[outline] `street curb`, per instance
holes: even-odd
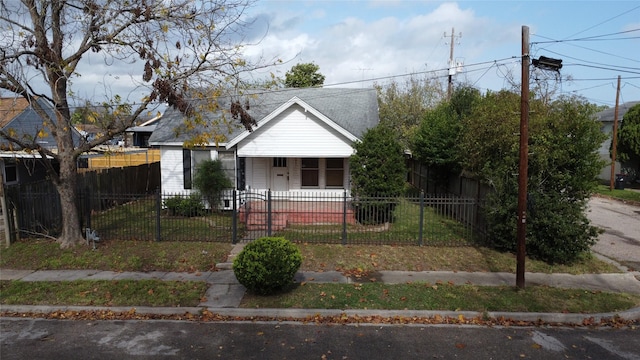
[[[413,318],[422,319],[438,318],[447,319],[506,319],[518,322],[534,323],[576,325],[592,324],[596,325],[602,321],[612,320],[635,321],[640,321],[640,307],[613,313],[577,314],[551,313],[490,312],[421,310],[361,310],[305,309],[255,309],[233,308],[189,307],[107,307],[71,306],[15,305],[2,305],[0,309],[0,313],[37,314],[46,314],[58,312],[68,312],[99,311],[127,314],[178,316],[189,314],[199,314],[205,310],[218,316],[237,318],[231,321],[255,321],[261,319],[267,319],[275,321],[308,321],[320,317],[356,317],[366,323],[367,318],[376,317],[376,318],[403,319]]]

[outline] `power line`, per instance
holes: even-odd
[[[586,50],[605,55],[633,62],[639,62],[640,64],[640,60],[637,59],[624,57],[622,56],[609,53],[599,50],[593,49],[578,45],[569,43],[567,44],[569,45]],[[540,50],[544,50],[550,52],[558,54],[558,53],[548,49],[547,47],[543,47],[545,48],[540,48]]]
[[[599,26],[615,19],[630,13],[638,9],[640,9],[640,5],[635,7],[629,10],[614,16],[601,22],[586,29],[569,36],[568,38],[570,38],[590,30]]]
[[[571,81],[606,81],[615,80],[618,78],[616,77],[612,77],[608,78],[586,78],[582,79],[578,78],[572,78]],[[625,77],[626,80],[639,79],[640,79],[640,76],[636,77]]]
[[[597,35],[589,37],[572,39],[568,39],[558,40],[553,39],[539,35],[533,35],[540,37],[548,39],[548,41],[540,41],[530,43],[533,45],[539,44],[556,43],[564,43],[580,41],[599,41],[622,40],[629,40],[636,39],[640,38],[640,37],[630,37],[607,39],[601,39],[602,37],[606,37],[610,36],[623,34],[640,31],[640,28],[636,29],[631,30],[614,33],[609,34]]]
[[[573,64],[564,64],[567,66],[579,66],[583,67],[599,69],[613,71],[625,73],[636,74],[640,75],[640,71],[632,71],[620,69],[592,65],[575,63]]]

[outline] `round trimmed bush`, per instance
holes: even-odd
[[[246,245],[233,261],[233,267],[234,273],[239,282],[243,285],[251,292],[262,295],[271,294],[279,290],[292,283],[294,277],[302,262],[302,257],[298,248],[289,241],[282,237],[262,237]]]

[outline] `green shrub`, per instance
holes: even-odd
[[[565,199],[558,199],[559,195],[548,195],[536,194],[530,196],[529,200],[526,229],[526,254],[533,259],[544,261],[550,264],[571,264],[580,259],[583,254],[588,253],[597,240],[598,229],[590,224],[585,214],[584,207]],[[495,192],[488,197],[486,217],[488,226],[487,237],[489,245],[497,249],[515,253],[517,249],[517,197],[514,193],[515,189],[509,194]]]
[[[350,158],[350,166],[352,178],[352,193],[359,199],[353,203],[357,220],[362,224],[379,224],[392,221],[392,214],[395,206],[394,202],[383,199],[376,199],[368,197],[388,197],[392,198],[401,195],[405,189],[407,170],[405,164],[404,151],[391,129],[379,125],[365,132],[362,141],[353,144],[355,152]]]
[[[294,277],[302,262],[302,257],[298,248],[289,241],[282,237],[264,237],[247,244],[234,260],[233,265],[234,273],[239,282],[243,285],[251,292],[263,295],[271,294],[279,290],[292,283]]]
[[[203,206],[201,198],[198,194],[192,194],[188,197],[177,195],[164,200],[164,205],[168,210],[170,215],[175,216],[185,216],[189,217],[202,215],[203,211]]]
[[[220,160],[204,160],[198,164],[193,181],[193,185],[208,203],[212,211],[216,211],[219,210],[220,199],[223,192],[226,189],[233,188],[233,183],[227,177]]]

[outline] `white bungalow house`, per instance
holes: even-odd
[[[375,89],[317,88],[301,88],[259,92],[244,96],[240,101],[257,123],[250,132],[239,126],[230,128],[217,125],[221,114],[208,114],[209,126],[217,126],[214,131],[227,136],[216,145],[212,143],[203,148],[185,148],[184,143],[202,131],[211,131],[211,127],[184,131],[184,116],[176,110],[167,110],[149,139],[150,146],[159,148],[161,155],[161,184],[163,193],[189,193],[192,189],[191,181],[197,164],[204,159],[220,159],[227,174],[238,190],[248,190],[294,193],[341,194],[346,190],[350,190],[349,159],[353,152],[352,144],[361,138],[364,133],[379,123],[377,95]],[[229,109],[228,100],[219,99],[220,107]]]

